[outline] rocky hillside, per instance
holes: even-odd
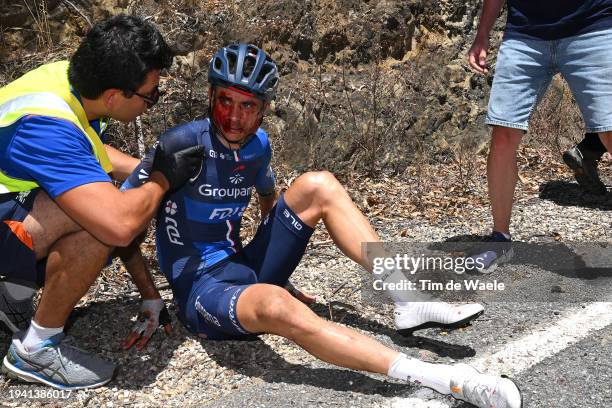
[[[205,114],[207,101],[206,75],[207,63],[214,49],[228,41],[248,41],[264,47],[280,65],[282,73],[280,93],[266,122],[274,141],[277,164],[285,164],[288,169],[325,168],[338,172],[355,171],[371,175],[404,172],[409,164],[461,160],[483,149],[487,140],[487,130],[483,123],[491,77],[480,77],[468,69],[464,59],[477,23],[480,2],[451,0],[272,0],[248,2],[241,0],[231,2],[212,0],[126,0],[22,1],[12,0],[0,4],[1,52],[0,84],[7,81],[39,63],[68,56],[91,22],[121,12],[134,13],[148,18],[158,24],[177,53],[176,63],[165,79],[166,101],[143,118],[143,130],[150,141],[167,127]],[[580,134],[580,121],[563,85],[556,85],[536,118],[535,135],[544,141],[553,133],[557,148]],[[134,152],[134,127],[118,125],[115,132],[115,143]],[[500,17],[493,36],[494,47],[499,43],[503,21]],[[547,116],[546,127],[538,118]]]

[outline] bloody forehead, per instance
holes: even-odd
[[[217,89],[218,95],[231,96],[231,92],[235,92],[245,96],[256,98],[256,95],[247,91],[241,89],[233,86],[225,88],[226,87],[218,87]]]

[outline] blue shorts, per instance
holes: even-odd
[[[541,40],[518,38],[508,35],[503,40],[498,54],[494,79],[490,95],[486,124],[519,129],[527,131],[530,117],[534,108],[547,89],[554,75],[560,73],[567,82],[580,109],[588,132],[603,132],[612,130],[612,28],[577,35],[557,40]]]
[[[215,340],[238,339],[250,339],[254,335],[245,330],[236,317],[236,305],[239,297],[246,288],[256,283],[265,283],[283,286],[298,265],[304,253],[313,229],[301,221],[298,217],[286,204],[282,196],[259,226],[255,236],[243,250],[206,269],[198,270],[200,263],[196,261],[188,262],[181,273],[181,280],[189,280],[173,285],[175,301],[179,306],[179,316],[188,329],[201,337]]]
[[[44,277],[46,265],[46,259],[37,261],[32,245],[32,239],[23,226],[23,221],[31,211],[39,189],[18,193],[0,193],[0,275],[9,278],[34,283],[41,287],[44,283]]]

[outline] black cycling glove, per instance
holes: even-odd
[[[173,152],[168,150],[162,141],[157,145],[156,149],[151,172],[160,171],[166,178],[170,186],[169,191],[175,190],[179,188],[192,177],[196,175],[201,169],[203,159],[204,149],[204,145],[197,145]]]

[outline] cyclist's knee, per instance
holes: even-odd
[[[303,185],[305,186],[306,192],[322,201],[332,198],[342,187],[338,181],[332,173],[327,171],[318,171],[314,172],[308,172],[301,176]]]
[[[272,285],[267,285],[266,296],[261,301],[257,311],[257,315],[260,320],[264,320],[268,322],[282,322],[286,320],[291,310],[291,296],[285,289]]]

